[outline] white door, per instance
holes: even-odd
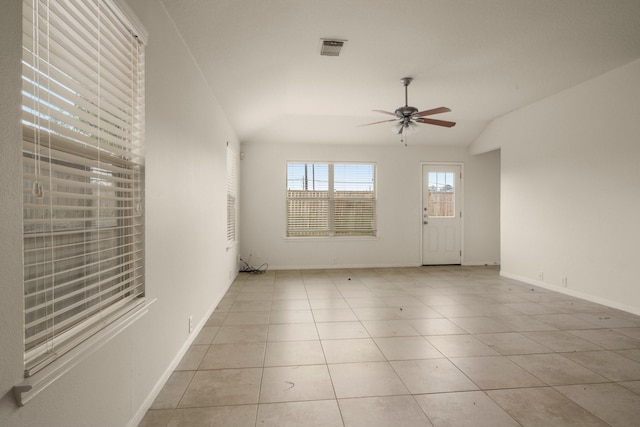
[[[462,256],[461,248],[462,208],[462,188],[461,184],[462,176],[462,166],[458,164],[423,164],[422,168],[422,265],[431,265],[461,264]]]

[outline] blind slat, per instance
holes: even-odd
[[[101,244],[109,244],[109,240],[101,240],[89,245],[89,251],[78,255],[76,251],[82,248],[72,247],[58,248],[57,252],[63,251],[60,259],[56,259],[51,256],[56,250],[48,250],[41,253],[32,254],[26,267],[26,272],[34,274],[25,274],[25,288],[37,284],[40,279],[47,279],[56,275],[61,275],[73,272],[77,272],[95,265],[99,265],[98,262],[110,261],[104,258],[94,263],[85,260],[90,259],[94,259],[99,252],[95,247]],[[116,259],[128,257],[135,257],[139,256],[142,240],[136,239],[127,244],[123,244],[116,246],[112,246],[114,250],[123,251],[111,259]],[[84,260],[85,265],[79,266],[71,264],[79,260]],[[52,273],[54,266],[54,260],[56,265],[60,265],[55,273]]]
[[[98,289],[103,289],[107,291],[114,288],[123,289],[127,290],[128,280],[118,280],[125,276],[129,276],[135,272],[138,268],[130,268],[115,275],[109,276],[108,279],[104,279],[96,282],[88,286],[78,287],[74,290],[65,292],[63,287],[56,288],[56,293],[60,294],[53,299],[37,304],[30,305],[29,309],[25,310],[25,314],[27,315],[40,310],[46,307],[56,305],[71,299],[79,295],[88,294],[93,296],[93,290]],[[45,322],[48,318],[39,317],[36,321],[27,324],[27,329],[36,324]],[[63,314],[68,311],[72,306],[68,306],[63,310],[52,310],[56,316]],[[41,297],[47,294],[43,291],[30,296],[37,301]],[[74,307],[88,302],[85,298],[73,306]],[[99,276],[96,272],[85,279],[87,280]],[[134,266],[133,262],[130,262],[131,266]],[[71,287],[71,283],[67,287]]]
[[[95,314],[99,314],[101,304],[91,304],[90,307],[96,313],[79,312],[74,315],[63,320],[64,321],[58,323],[61,329],[77,324],[79,319],[85,318],[89,315]],[[126,288],[110,296],[108,300],[102,301],[105,302],[121,301],[123,296],[129,296],[133,297],[131,290]],[[30,336],[29,340],[26,344],[33,344],[47,337],[48,331],[44,330]],[[113,289],[108,289],[96,294],[95,299],[109,293]],[[44,323],[55,319],[55,315],[50,315],[42,318]],[[26,325],[30,329],[37,328],[38,323]],[[133,283],[137,279],[141,277],[133,277],[127,284]],[[77,307],[77,305],[68,310],[57,313],[59,315],[71,311],[71,309]]]
[[[94,168],[110,172],[114,174],[126,174],[139,173],[140,169],[139,166],[144,162],[138,162],[137,156],[131,153],[129,159],[110,157],[105,153],[102,152],[98,161],[93,150],[85,148],[85,150],[78,152],[71,152],[70,145],[68,142],[59,141],[54,138],[47,141],[52,146],[39,146],[40,157],[51,158],[74,164],[80,164],[87,168]],[[23,143],[23,150],[33,156],[37,153],[37,148],[34,140],[30,138],[32,129],[26,128],[29,133]],[[93,156],[84,156],[83,153],[93,153]]]

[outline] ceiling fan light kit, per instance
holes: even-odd
[[[443,113],[452,111],[446,107],[440,107],[428,110],[420,111],[415,107],[408,105],[408,87],[414,78],[408,77],[403,77],[401,81],[405,89],[405,105],[398,108],[393,112],[381,110],[374,110],[372,111],[394,116],[397,118],[375,122],[362,125],[365,126],[388,122],[396,122],[391,129],[392,133],[401,135],[401,141],[406,143],[406,137],[419,131],[418,123],[424,124],[428,124],[445,127],[451,127],[455,126],[455,122],[426,118],[426,116]]]

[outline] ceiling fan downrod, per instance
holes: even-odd
[[[417,108],[409,106],[408,103],[408,85],[412,82],[413,78],[409,77],[405,77],[401,79],[405,89],[405,106],[397,108],[394,113],[398,118],[403,120],[403,122],[408,123],[408,121],[412,115],[418,112]]]
[[[413,78],[409,77],[405,77],[401,79],[405,89],[405,107],[409,106],[408,105],[408,85],[412,82]]]

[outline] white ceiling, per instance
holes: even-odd
[[[492,119],[585,81],[640,57],[640,0],[208,0],[162,0],[242,142],[329,143],[363,143],[386,144],[398,143],[400,137],[390,132],[390,123],[363,127],[359,125],[391,117],[370,111],[376,109],[392,111],[404,104],[404,92],[400,79],[406,76],[415,78],[409,88],[409,104],[423,110],[444,106],[451,108],[452,112],[431,117],[458,122],[452,129],[422,124],[420,132],[410,138],[411,144],[468,146]],[[340,57],[319,56],[321,38],[348,39]]]

